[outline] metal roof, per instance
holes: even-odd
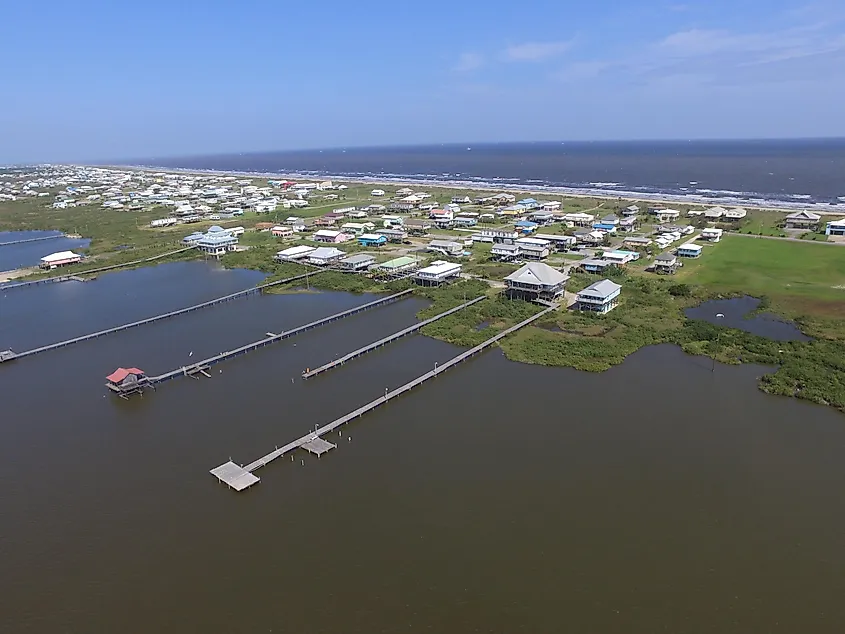
[[[340,262],[351,264],[356,264],[375,261],[375,257],[371,255],[365,254],[356,254],[345,258]]]
[[[582,294],[595,295],[604,298],[608,297],[622,288],[620,285],[607,279],[602,280],[592,284],[578,294]]]
[[[526,264],[512,274],[508,275],[505,279],[509,281],[527,284],[540,284],[550,286],[554,286],[566,281],[568,277],[550,266],[540,262],[531,262]]]

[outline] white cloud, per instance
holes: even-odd
[[[557,56],[568,50],[572,47],[574,42],[571,40],[566,41],[540,42],[529,42],[508,46],[505,51],[505,58],[511,61],[540,61]]]
[[[459,57],[457,62],[453,68],[454,71],[461,72],[468,72],[480,68],[484,63],[484,58],[481,54],[473,52],[464,52]]]

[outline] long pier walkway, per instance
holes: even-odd
[[[231,461],[209,471],[222,482],[238,491],[242,491],[260,480],[253,472],[289,452],[301,447],[318,456],[337,446],[327,441],[322,436],[363,415],[435,377],[488,348],[505,337],[539,319],[548,313],[558,308],[560,304],[554,304],[531,317],[505,330],[482,343],[458,355],[445,363],[426,373],[345,415],[287,444],[244,466],[239,465]]]
[[[361,348],[347,354],[333,361],[312,370],[303,372],[302,377],[308,379],[328,371],[360,356],[362,356],[376,349],[384,346],[398,339],[416,332],[426,326],[483,300],[487,296],[481,296],[439,314],[433,317],[413,325]]]
[[[320,273],[310,272],[288,278],[264,284],[184,308],[88,334],[18,353],[7,351],[5,355],[0,355],[0,363],[41,353],[97,338],[132,328],[163,320],[240,298],[249,295],[261,293],[266,288],[314,276]]]
[[[81,276],[90,275],[153,261],[184,252],[195,249],[195,247],[184,247],[179,249],[150,257],[128,262],[100,267],[75,273],[72,275],[43,278],[36,280],[15,283],[4,285],[0,285],[0,290],[7,290],[48,283],[61,282],[71,280],[81,280]]]
[[[161,375],[148,377],[149,384],[154,385],[183,376],[190,376],[202,373],[212,365],[222,362],[294,336],[355,314],[395,301],[412,293],[414,289],[408,289],[398,293],[355,307],[278,334],[270,334],[262,339],[214,356],[187,366],[181,367]]]
[[[41,241],[48,240],[56,239],[65,237],[65,233],[61,233],[63,234],[24,239],[2,242],[0,242],[0,247]]]

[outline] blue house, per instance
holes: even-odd
[[[385,235],[373,234],[363,234],[358,237],[358,241],[361,246],[368,247],[376,247],[381,246],[387,243],[387,238]]]
[[[535,199],[531,198],[527,198],[519,201],[517,204],[522,205],[525,209],[530,210],[540,207],[540,203]]]
[[[539,227],[538,223],[523,220],[515,222],[515,226],[521,233],[528,234],[533,232]]]
[[[616,225],[605,223],[599,222],[592,225],[593,229],[604,231],[611,234],[615,234],[617,230]]]
[[[677,248],[677,257],[697,258],[701,256],[702,252],[702,247],[694,243],[685,243]]]

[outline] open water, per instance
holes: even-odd
[[[59,238],[14,244],[0,245],[0,272],[38,265],[42,257],[56,252],[86,248],[91,240],[60,237]],[[0,243],[6,243],[53,235],[61,235],[56,231],[20,231],[8,232],[0,231]]]
[[[136,365],[154,374],[251,340],[367,301],[372,298],[341,293],[302,293],[241,300],[0,366],[0,632],[7,633],[80,632],[234,633],[241,632],[529,632],[600,632],[604,634],[797,632],[838,634],[845,630],[845,504],[845,417],[830,409],[760,393],[755,382],[769,368],[716,366],[669,346],[646,348],[604,374],[514,364],[493,349],[352,424],[331,439],[340,446],[319,460],[301,453],[260,470],[261,482],[243,494],[233,493],[207,472],[230,458],[245,463],[451,358],[458,349],[420,336],[409,337],[308,382],[299,380],[299,373],[412,323],[423,301],[411,299],[351,317],[213,368],[212,379],[179,379],[128,403],[106,394],[103,377],[119,365]],[[95,282],[18,289],[0,297],[0,346],[19,349],[174,308],[255,284],[259,276],[200,263],[179,263],[100,276]]]
[[[333,176],[380,180],[413,180],[423,183],[452,183],[469,187],[480,186],[564,192],[624,195],[656,200],[676,199],[727,204],[758,204],[845,211],[845,139],[814,139],[806,140],[579,142],[514,143],[370,148],[353,148],[146,159],[130,163],[173,168],[253,172],[318,177]]]

